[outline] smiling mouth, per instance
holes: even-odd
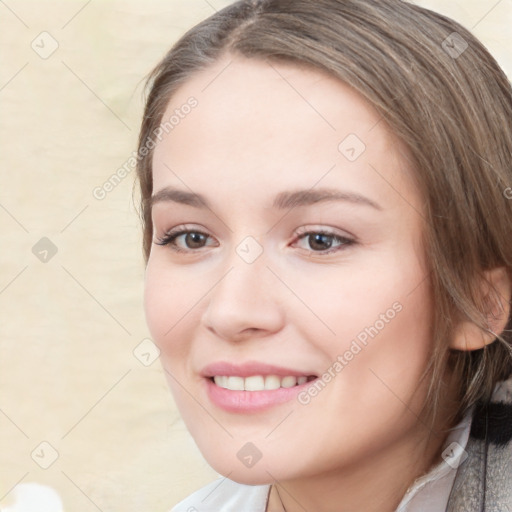
[[[291,388],[305,384],[317,378],[315,375],[305,376],[300,376],[256,375],[246,377],[236,376],[218,376],[210,377],[209,380],[215,383],[216,386],[233,391],[263,391],[274,390],[282,388]]]

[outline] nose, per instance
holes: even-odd
[[[277,332],[283,327],[285,320],[285,314],[283,310],[283,286],[272,272],[267,267],[267,262],[262,254],[254,263],[247,263],[234,254],[230,267],[209,295],[209,302],[202,316],[201,321],[206,328],[218,336],[228,341],[240,341],[246,338],[261,337]]]

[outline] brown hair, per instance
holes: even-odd
[[[175,44],[149,76],[149,92],[140,133],[137,175],[140,183],[144,257],[147,264],[152,242],[152,226],[149,200],[152,193],[152,150],[142,157],[140,152],[159,125],[171,96],[193,74],[214,63],[226,52],[252,58],[289,62],[322,70],[350,85],[375,107],[395,135],[404,142],[412,156],[414,176],[425,202],[425,223],[424,244],[429,267],[435,307],[432,321],[435,335],[433,356],[425,374],[431,377],[426,409],[434,416],[444,384],[441,377],[449,364],[460,387],[460,406],[454,416],[459,416],[479,400],[488,400],[496,383],[512,374],[510,319],[501,337],[490,331],[486,312],[477,283],[485,270],[503,265],[512,276],[512,201],[507,199],[504,192],[512,183],[512,92],[510,82],[492,56],[472,34],[453,20],[421,7],[398,0],[246,0],[234,3],[193,27]],[[456,320],[469,319],[484,330],[497,336],[497,340],[479,351],[450,351],[447,340],[453,335]]]

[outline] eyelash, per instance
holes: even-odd
[[[355,244],[355,240],[347,238],[325,230],[310,230],[308,231],[304,231],[297,234],[297,239],[300,240],[311,235],[320,235],[332,237],[333,241],[337,241],[341,244],[333,248],[322,251],[317,251],[311,250],[310,252],[321,255],[333,253]],[[163,246],[169,246],[173,252],[183,253],[198,252],[193,249],[182,249],[175,244],[175,241],[179,236],[189,234],[197,234],[209,237],[208,234],[198,230],[189,230],[178,228],[176,230],[172,230],[161,237],[157,237],[155,244]]]

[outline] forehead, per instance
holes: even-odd
[[[180,185],[180,176],[186,176],[192,185],[211,181],[212,187],[232,186],[235,174],[237,185],[289,186],[290,179],[299,186],[312,187],[320,178],[325,186],[366,182],[367,189],[382,187],[383,180],[404,181],[410,178],[406,160],[407,150],[388,129],[382,117],[359,93],[344,83],[322,71],[293,64],[250,59],[228,54],[213,65],[193,75],[172,97],[163,118],[163,123],[174,115],[176,122],[155,148],[153,163],[154,189],[167,184]],[[185,115],[180,110],[193,97],[198,104]]]

